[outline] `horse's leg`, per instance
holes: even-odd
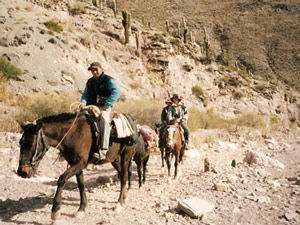
[[[118,157],[111,163],[113,167],[117,170],[118,174],[118,178],[120,179],[121,175],[121,168],[120,161],[120,157]]]
[[[78,186],[80,193],[80,206],[78,210],[79,211],[84,211],[86,207],[87,203],[87,200],[85,192],[85,188],[83,175],[83,171],[81,170],[79,174],[76,174],[76,177]]]
[[[77,182],[80,194],[80,206],[77,213],[76,212],[76,217],[81,217],[83,214],[85,210],[87,204],[87,200],[85,192],[84,180],[83,175],[83,171],[80,171],[80,173],[76,175]]]
[[[51,219],[54,220],[57,218],[58,211],[60,210],[61,202],[61,195],[65,184],[69,178],[76,174],[79,174],[85,166],[85,162],[81,161],[80,162],[74,165],[71,165],[59,178],[57,184],[57,188],[55,196],[53,200],[53,204],[52,209]]]
[[[121,183],[120,195],[118,201],[121,205],[123,205],[125,204],[126,192],[126,185],[128,178],[128,170],[129,164],[132,158],[135,146],[127,146],[123,151],[123,152],[121,155],[121,179],[120,177]]]
[[[143,183],[145,183],[146,179],[146,172],[147,168],[146,170],[147,163],[149,159],[150,155],[149,155],[144,159],[143,164]]]
[[[161,147],[160,149],[161,153],[162,167],[164,167],[164,147]]]
[[[130,160],[128,167],[128,191],[131,187],[131,178],[132,172],[131,167],[132,161]]]
[[[168,151],[169,152],[165,152],[165,158],[168,170],[168,177],[170,177],[170,171],[171,165],[170,152]]]
[[[177,150],[176,148],[175,152],[174,156],[175,154],[175,158],[174,167],[175,167],[174,178],[177,178],[177,170],[179,159],[179,152]]]

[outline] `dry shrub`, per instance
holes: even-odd
[[[60,33],[63,31],[63,27],[60,25],[55,21],[49,20],[51,21],[48,21],[44,23],[47,28],[52,31]]]
[[[124,113],[128,113],[132,115],[135,119],[136,123],[143,125],[147,125],[153,128],[154,128],[156,124],[161,122],[160,118],[161,112],[163,108],[164,107],[162,102],[161,101],[148,99],[142,100],[135,100],[129,99],[122,102],[118,102],[113,109],[113,110]]]
[[[6,87],[7,83],[7,79],[0,70],[0,102],[2,102],[7,103],[11,98],[12,100],[12,97],[10,93],[8,92]]]
[[[16,106],[19,108],[16,114],[16,119],[22,121],[32,121],[44,117],[51,115],[54,115],[65,112],[70,112],[70,105],[75,102],[79,99],[74,95],[65,93],[61,94],[45,92],[41,92],[39,93],[32,93],[25,96],[19,97],[16,102]]]
[[[192,89],[192,94],[198,98],[203,96],[204,94],[204,93],[201,87],[197,85],[195,86],[193,86]]]
[[[4,58],[0,58],[0,67],[1,77],[6,77],[8,79],[17,79],[22,75],[22,71],[17,67],[15,66]]]
[[[270,130],[275,131],[273,130],[278,130],[280,128],[281,122],[280,118],[276,115],[272,115],[270,118]]]
[[[248,112],[249,113],[244,113],[242,114],[237,118],[233,121],[236,125],[241,126],[249,127],[259,129],[265,129],[266,126],[264,122],[262,117],[257,115],[256,113],[252,113]]]
[[[207,129],[224,128],[228,128],[230,125],[230,121],[222,118],[218,115],[215,113],[213,108],[208,109],[206,112],[202,112],[195,108],[191,108],[189,114],[188,125],[191,130],[191,131],[195,131],[198,129]]]
[[[242,160],[245,162],[249,165],[255,164],[257,163],[257,159],[256,155],[252,152],[247,152],[244,159]]]
[[[17,121],[11,118],[5,117],[0,117],[0,132],[20,132],[20,127],[17,122]]]

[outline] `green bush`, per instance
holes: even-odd
[[[47,28],[52,31],[60,33],[63,31],[63,27],[56,22],[51,20],[49,21],[48,21],[44,23]]]
[[[21,74],[22,76],[22,71],[18,68],[12,64],[4,58],[0,58],[0,71],[2,75],[3,76],[8,79],[18,79]]]
[[[33,121],[37,119],[52,115],[54,115],[65,112],[70,112],[70,105],[74,102],[78,101],[79,98],[74,95],[68,94],[61,94],[45,92],[38,93],[32,93],[25,96],[19,97],[17,100],[16,105],[19,109],[16,115],[16,120],[23,121]]]

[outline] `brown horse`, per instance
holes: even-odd
[[[184,154],[185,149],[182,143],[183,142],[182,138],[181,129],[177,119],[175,119],[173,124],[168,125],[165,129],[163,134],[162,141],[162,147],[165,151],[165,158],[168,170],[168,177],[170,178],[171,158],[171,154],[175,156],[175,164],[174,162],[175,169],[175,173],[174,178],[177,178],[178,173],[177,171],[178,167],[182,161]]]
[[[27,124],[19,123],[24,132],[20,141],[20,155],[19,166],[17,172],[19,176],[26,178],[32,177],[37,167],[50,146],[58,148],[61,154],[69,164],[69,168],[59,177],[57,184],[57,190],[53,202],[51,218],[54,220],[56,219],[61,206],[61,196],[65,184],[70,177],[76,175],[77,182],[80,194],[80,205],[78,212],[83,213],[87,204],[83,175],[83,169],[87,167],[91,153],[96,149],[96,139],[86,115],[80,114],[63,113],[55,116],[46,117],[38,120],[34,123]],[[129,146],[124,143],[120,143],[118,148],[110,150],[108,154],[110,153],[109,161],[112,162],[119,156],[121,161],[119,174],[121,182],[121,188],[117,206],[125,204],[126,189],[126,185],[128,178],[128,167],[134,154],[135,144]]]

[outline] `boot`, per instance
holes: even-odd
[[[104,161],[105,161],[106,157],[106,155],[108,151],[107,149],[102,149],[104,150],[101,150],[97,152],[93,153],[92,157],[90,161],[91,163],[95,164],[99,164]]]

